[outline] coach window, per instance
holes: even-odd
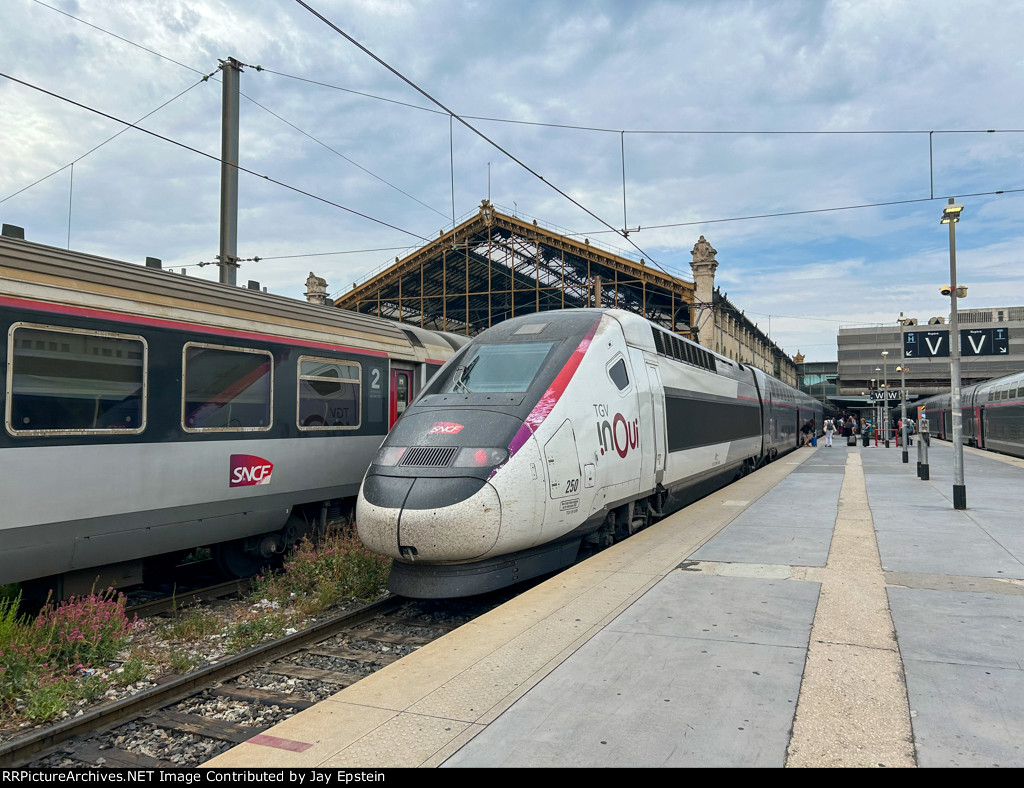
[[[13,435],[140,433],[145,428],[147,344],[141,336],[15,323],[9,332],[5,418],[6,429]]]
[[[298,427],[303,430],[332,430],[355,429],[360,426],[361,365],[356,362],[303,356],[299,360],[298,398]]]
[[[185,430],[190,432],[211,431],[225,432],[236,431],[269,431],[271,424],[273,355],[268,351],[217,346],[197,343],[186,343],[183,356],[183,403],[182,423]]]

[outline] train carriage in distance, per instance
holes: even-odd
[[[359,536],[370,549],[393,558],[389,589],[404,596],[445,598],[477,594],[559,569],[575,561],[580,550],[603,548],[799,445],[800,427],[810,418],[821,431],[823,404],[752,367],[728,359],[680,337],[635,314],[619,310],[581,309],[547,312],[509,319],[480,334],[448,362],[395,426],[371,464],[359,495],[356,518]]]
[[[968,445],[1018,457],[1024,457],[1024,370],[965,387],[961,391],[962,441]],[[928,419],[929,432],[933,437],[952,440],[952,417],[951,394],[947,392],[920,400],[916,405],[921,415]]]
[[[98,577],[124,585],[139,581],[143,559],[212,545],[221,567],[236,575],[249,574],[324,520],[330,507],[351,509],[363,474],[393,422],[437,369],[468,339],[269,294],[4,237],[0,239],[0,352],[4,373],[4,425],[0,433],[0,584],[44,579],[60,596],[90,590]]]

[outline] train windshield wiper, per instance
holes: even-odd
[[[466,366],[461,366],[456,369],[455,378],[452,384],[453,391],[463,391],[467,393],[474,393],[467,384],[470,375],[480,356],[478,356]]]

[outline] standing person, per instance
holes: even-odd
[[[830,418],[825,420],[824,426],[825,444],[826,447],[832,447],[832,442],[833,434],[835,431],[835,425],[832,419]]]

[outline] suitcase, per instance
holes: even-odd
[[[847,446],[852,447],[856,446],[856,435],[850,435],[847,439]]]

